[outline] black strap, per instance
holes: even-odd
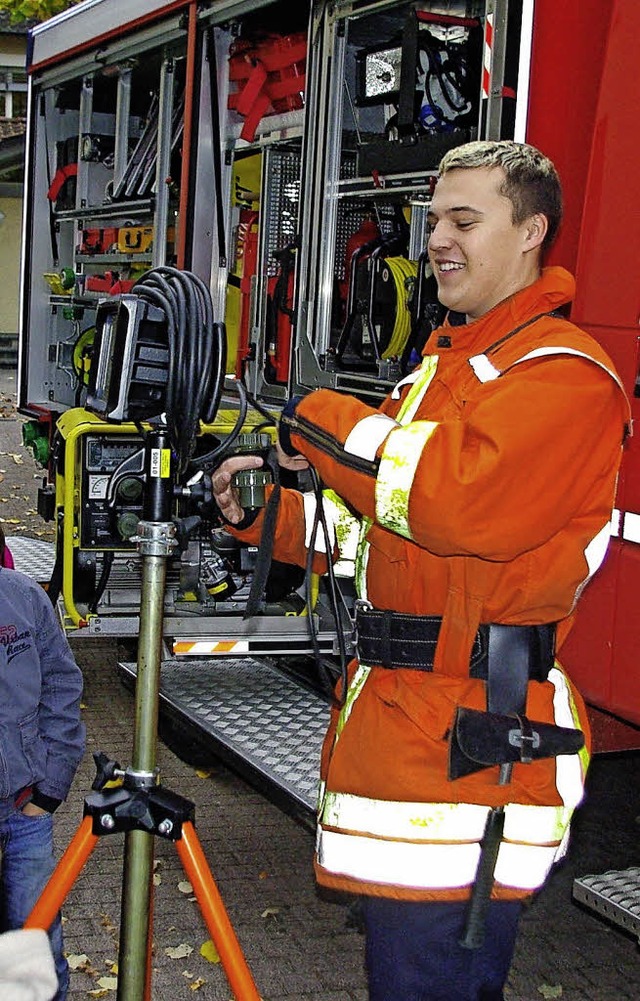
[[[273,549],[281,492],[281,486],[278,480],[278,465],[277,460],[272,463],[273,475],[276,482],[267,502],[265,509],[262,534],[250,589],[242,620],[247,620],[258,613],[265,592],[266,584],[273,558]]]
[[[216,215],[219,261],[219,265],[222,269],[227,267],[226,250],[226,241],[224,223],[224,212],[222,190],[222,167],[220,159],[222,147],[220,139],[221,134],[219,114],[215,40],[213,27],[207,33],[207,46],[206,57],[209,68],[212,137],[216,208]]]
[[[489,634],[487,674],[487,707],[489,712],[504,714],[512,713],[518,715],[525,711],[530,662],[530,635],[527,631],[506,625],[492,624]]]

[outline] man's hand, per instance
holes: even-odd
[[[34,803],[28,802],[22,809],[22,813],[27,816],[37,816],[42,815],[47,813],[46,810],[33,804]]]
[[[232,524],[236,524],[242,521],[245,513],[239,502],[239,494],[232,481],[234,474],[244,470],[256,469],[263,466],[263,460],[260,456],[239,454],[224,460],[211,476],[213,497],[222,515]]]
[[[233,483],[234,474],[244,470],[258,469],[265,464],[260,456],[239,454],[224,460],[212,475],[212,486],[213,498],[223,516],[232,524],[238,524],[243,518],[245,513],[239,502],[239,493]],[[300,454],[291,457],[285,453],[276,442],[276,450],[279,465],[283,468],[296,472],[302,471],[308,468],[309,464],[306,458]]]
[[[302,471],[309,468],[309,462],[303,455],[299,454],[292,456],[285,453],[277,440],[276,443],[276,449],[279,466],[286,469],[296,472]]]

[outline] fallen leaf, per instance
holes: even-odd
[[[199,951],[201,956],[211,963],[220,963],[220,957],[216,948],[212,940],[206,940],[201,946]]]
[[[269,873],[265,871],[261,871],[259,874],[258,878],[261,880],[267,879],[269,875]]]
[[[278,915],[280,911],[280,909],[276,907],[269,907],[264,910],[261,914],[262,918],[274,917]]]
[[[24,460],[22,456],[16,453],[9,453],[15,464],[19,465],[24,464]]]
[[[180,881],[178,884],[178,889],[181,893],[185,894],[189,894],[193,893],[193,888],[190,882],[186,881]]]
[[[106,991],[113,991],[117,990],[117,986],[118,982],[117,977],[101,977],[97,982],[99,987]]]
[[[165,954],[172,959],[182,959],[189,955],[193,952],[193,947],[187,943],[183,943],[176,947],[168,947],[164,949]]]
[[[195,770],[195,772],[196,776],[202,779],[205,779],[211,776],[212,772],[209,770]]]
[[[67,961],[70,969],[75,970],[80,968],[89,963],[88,955],[84,954],[72,954],[67,956]]]
[[[553,999],[561,997],[563,993],[563,989],[561,985],[551,985],[543,984],[537,988],[538,993],[542,995],[546,999]]]
[[[88,995],[99,998],[104,997],[109,994],[109,989],[95,989],[87,992]]]
[[[160,873],[154,873],[153,876],[153,886],[157,886],[161,885],[162,881],[162,877]]]
[[[188,985],[190,990],[195,991],[199,989],[206,984],[206,980],[202,978],[198,978]]]

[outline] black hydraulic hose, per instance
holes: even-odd
[[[135,285],[134,293],[150,303],[162,309],[166,317],[168,352],[168,370],[165,408],[171,443],[178,459],[178,475],[184,473],[195,451],[199,422],[210,423],[215,419],[222,396],[226,367],[226,332],[223,324],[214,321],[213,306],[209,289],[201,279],[193,273],[162,265],[146,273]]]

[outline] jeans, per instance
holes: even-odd
[[[29,816],[17,810],[4,820],[0,820],[0,849],[2,853],[0,887],[0,931],[21,928],[45,886],[55,866],[53,851],[53,817],[49,814]],[[53,1001],[64,1001],[69,987],[69,968],[64,956],[61,918],[59,913],[49,931],[59,986]]]
[[[418,903],[366,896],[362,900],[366,934],[366,958],[370,1001],[501,1001],[513,954],[521,906],[519,902],[491,902],[488,909],[484,945],[474,951],[459,945],[464,930],[467,904],[462,902]]]

